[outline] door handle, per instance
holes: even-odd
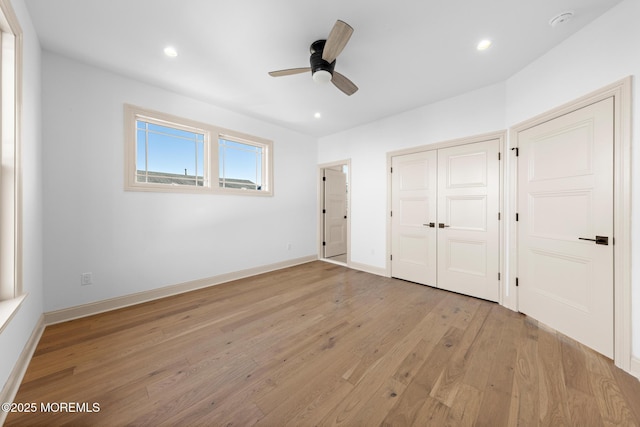
[[[431,228],[434,228],[435,227],[435,223],[431,222],[430,223],[426,224],[428,223],[423,224],[423,226],[427,226]]]
[[[577,239],[581,240],[592,241],[599,245],[608,245],[608,236],[596,236],[596,238],[595,239],[587,238],[583,238],[581,237]]]
[[[439,223],[439,228],[446,228],[450,227],[449,225],[445,225],[444,223]]]

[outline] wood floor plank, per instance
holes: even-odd
[[[560,336],[561,354],[566,386],[572,389],[577,390],[589,396],[593,395],[587,370],[585,354],[580,345],[574,341],[564,336]]]
[[[500,336],[500,340],[493,354],[488,382],[484,391],[477,420],[477,425],[508,425],[509,419],[512,413],[510,409],[512,405],[515,370],[514,362],[517,357],[517,348],[524,326],[524,316],[512,312],[504,314],[507,320]]]
[[[476,421],[479,413],[483,396],[481,391],[475,388],[463,383],[458,390],[456,397],[448,413],[449,416],[444,425],[449,426],[470,427],[476,425]],[[526,423],[519,425],[527,425]]]
[[[538,351],[538,329],[537,322],[527,317],[524,321],[522,333],[517,344],[515,367],[509,423],[507,424],[517,426],[526,425],[535,426],[539,425],[539,398]]]
[[[479,390],[484,390],[488,381],[495,351],[498,345],[501,333],[506,323],[506,317],[505,312],[498,307],[494,305],[491,309],[490,313],[483,327],[470,347],[467,351],[468,355],[467,368],[462,382]]]
[[[611,364],[602,356],[588,350],[585,355],[592,360],[592,366],[597,366],[597,370],[588,377],[592,388],[595,401],[599,409],[602,420],[605,426],[619,426],[623,425],[640,426],[640,422],[634,414],[634,412],[627,403],[627,399],[640,404],[640,396],[624,396],[612,371],[616,367]],[[638,405],[631,405],[635,407]]]
[[[544,329],[539,329],[538,352],[539,387],[540,397],[540,425],[545,426],[570,425],[570,413],[568,407],[568,392],[566,388],[565,376],[562,367],[561,359],[560,340],[555,332]]]
[[[447,406],[451,407],[455,401],[458,391],[462,385],[463,378],[468,368],[469,354],[469,349],[474,342],[480,330],[484,325],[492,304],[477,300],[474,305],[468,305],[464,312],[464,315],[458,319],[463,319],[464,323],[454,322],[453,324],[458,326],[463,325],[464,334],[457,348],[452,355],[448,363],[442,371],[430,393],[431,396]]]
[[[633,412],[635,420],[640,420],[640,381],[626,373],[616,366],[606,364],[614,378],[615,382],[618,386],[622,395],[626,401],[627,405],[626,406]],[[585,352],[590,355],[595,354],[591,349],[585,349]]]
[[[616,368],[610,360],[524,316],[493,303],[319,261],[46,327],[14,402],[100,404],[100,412],[8,413],[6,426],[42,425],[99,426],[150,425],[169,426],[323,426],[426,425],[449,426],[555,426],[560,425],[601,426],[640,426],[640,382]]]
[[[437,400],[430,397],[430,394],[437,380],[447,364],[446,361],[450,358],[463,336],[463,331],[452,326],[432,350],[416,375],[400,398],[384,420],[384,423],[391,425],[410,425],[418,422],[417,415],[425,401]]]

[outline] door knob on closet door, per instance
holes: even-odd
[[[595,239],[579,237],[578,240],[592,241],[599,245],[608,245],[608,236],[596,236],[596,238]]]
[[[439,228],[446,228],[450,227],[449,225],[445,225],[444,223],[439,223]]]
[[[435,223],[431,222],[430,223],[426,223],[422,225],[425,226],[427,226],[433,228],[435,228]]]

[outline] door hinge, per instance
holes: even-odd
[[[392,218],[393,214],[392,211],[390,211],[390,215]]]
[[[326,181],[326,177],[323,177],[322,180],[325,181]]]
[[[326,246],[326,242],[323,242],[322,245],[325,246]]]
[[[519,215],[520,214],[516,213],[516,222],[519,221]]]
[[[322,212],[324,214],[326,214],[326,209],[323,209]]]
[[[501,214],[499,211],[498,216],[498,220],[501,220]]]
[[[390,255],[390,259],[392,262],[392,255]]]
[[[519,280],[516,276],[515,281],[515,286],[518,287],[519,285]]]
[[[516,156],[517,158],[519,155],[519,149],[518,147],[514,147],[512,148],[511,149],[511,150],[515,150]]]
[[[393,173],[393,167],[390,168],[390,173]]]
[[[498,279],[500,282],[501,278],[501,274],[499,271],[498,275]]]
[[[498,152],[498,160],[501,160],[501,152]]]

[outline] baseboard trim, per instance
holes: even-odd
[[[298,265],[317,260],[317,255],[312,255],[271,264],[192,281],[114,298],[44,313],[45,325],[49,325],[89,316],[138,304],[187,292],[212,286],[281,269]]]
[[[376,275],[385,277],[389,277],[387,273],[385,268],[375,267],[370,265],[353,262],[349,262],[347,267],[357,270],[369,273]]]
[[[41,315],[24,348],[15,364],[13,369],[0,393],[0,403],[13,402],[34,353],[46,326],[44,319],[44,315]],[[3,425],[8,413],[0,410],[0,426]]]
[[[630,374],[636,377],[640,382],[640,359],[638,358],[632,357],[631,359]]]

